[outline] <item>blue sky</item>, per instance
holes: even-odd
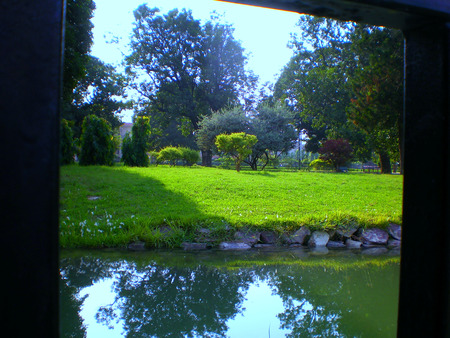
[[[147,3],[150,8],[158,7],[163,14],[175,8],[182,8],[191,9],[194,18],[206,22],[213,11],[223,15],[222,21],[232,24],[235,29],[234,36],[241,44],[249,55],[248,68],[260,77],[260,83],[270,82],[274,83],[281,70],[292,56],[292,52],[287,46],[291,33],[297,30],[295,25],[299,18],[299,14],[250,6],[240,5],[210,0],[148,0],[95,0],[96,8],[92,21],[94,25],[94,43],[91,53],[105,62],[117,66],[128,52],[127,46],[134,22],[133,12],[140,4]]]

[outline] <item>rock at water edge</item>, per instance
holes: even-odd
[[[345,239],[350,238],[351,238],[351,236],[355,234],[358,229],[359,228],[351,228],[347,229],[337,229],[334,233],[331,239],[334,241],[339,241],[343,242]]]
[[[328,241],[327,245],[325,245],[329,248],[346,248],[346,246],[343,242],[337,241]]]
[[[207,243],[195,243],[183,242],[181,245],[183,249],[187,251],[196,250],[205,250],[209,248]]]
[[[308,246],[310,247],[314,247],[325,246],[328,242],[329,238],[329,234],[327,232],[323,231],[314,231],[311,236],[308,242]]]
[[[346,247],[352,249],[357,249],[361,248],[362,243],[360,241],[356,241],[351,239],[347,239],[345,243]]]
[[[234,234],[234,237],[238,242],[242,242],[247,244],[251,246],[257,243],[260,239],[260,234],[259,232],[251,231],[238,231]]]
[[[396,224],[391,223],[387,228],[387,230],[390,236],[396,240],[401,240],[401,232],[402,234],[401,226]]]
[[[127,248],[131,251],[141,251],[145,250],[145,242],[140,241],[136,241],[129,244]]]
[[[251,249],[251,246],[245,243],[239,242],[223,242],[219,244],[219,249],[224,250],[246,250]]]
[[[301,227],[300,229],[293,233],[291,237],[290,238],[290,244],[304,244],[306,237],[310,235],[311,234],[310,230],[306,227]]]
[[[260,234],[260,241],[264,244],[273,244],[277,242],[278,238],[277,234],[275,232],[271,231],[262,231]]]
[[[364,243],[368,244],[383,245],[387,244],[387,242],[389,238],[389,236],[387,232],[381,229],[377,228],[371,228],[373,229],[368,229],[364,230],[361,237],[362,237]]]
[[[401,246],[401,242],[400,240],[392,239],[393,238],[389,239],[387,244],[389,248],[394,248],[399,247]]]

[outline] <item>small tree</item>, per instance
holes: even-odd
[[[256,136],[248,134],[242,132],[240,133],[233,133],[229,135],[225,134],[218,135],[215,143],[218,149],[223,152],[227,153],[234,158],[235,162],[236,170],[239,172],[243,160],[252,153],[252,148],[258,141]]]
[[[110,125],[105,119],[92,115],[85,116],[82,126],[81,143],[80,161],[80,165],[112,165],[114,156],[115,144]]]
[[[336,171],[339,171],[339,167],[346,164],[350,160],[352,159],[352,154],[353,150],[351,146],[347,140],[343,139],[331,139],[323,142],[322,146],[319,150],[320,155],[320,159],[329,163],[333,166]]]
[[[75,147],[74,144],[73,133],[71,128],[67,120],[63,119],[61,120],[60,133],[61,140],[60,147],[60,163],[63,165],[70,164],[74,162]]]
[[[149,159],[147,153],[150,147],[150,131],[151,129],[149,119],[150,118],[146,117],[138,116],[135,121],[132,128],[132,132],[131,136],[128,134],[125,136],[122,145],[122,152],[123,154],[122,159],[125,165],[130,166],[135,166],[146,167],[149,163]]]
[[[249,119],[241,107],[232,107],[234,108],[223,109],[214,112],[210,115],[203,116],[199,123],[199,127],[196,131],[196,139],[198,147],[200,148],[203,154],[207,154],[202,157],[202,165],[207,166],[212,166],[211,159],[212,153],[216,151],[215,146],[216,137],[221,134],[227,134],[239,132],[249,132]]]

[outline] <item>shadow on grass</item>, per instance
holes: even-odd
[[[145,171],[150,169],[115,167],[91,167],[70,166],[61,168],[61,246],[66,247],[83,247],[122,246],[134,240],[142,240],[150,246],[177,246],[184,239],[194,236],[195,230],[205,224],[210,228],[223,223],[219,218],[204,214],[193,200],[182,194],[174,192],[166,188],[164,182],[145,175]]]

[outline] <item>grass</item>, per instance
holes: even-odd
[[[190,168],[161,166],[145,168],[111,167],[83,167],[74,165],[61,167],[61,229],[60,242],[62,247],[112,247],[123,246],[134,240],[142,240],[153,246],[177,246],[181,241],[192,239],[196,229],[203,227],[211,229],[218,234],[227,234],[227,229],[250,228],[283,231],[293,230],[303,225],[316,229],[330,228],[341,226],[385,227],[389,222],[401,224],[402,176],[347,173],[348,174],[302,172],[270,172],[236,171],[213,168],[194,167]],[[159,230],[161,226],[169,226],[172,230],[169,237]]]

